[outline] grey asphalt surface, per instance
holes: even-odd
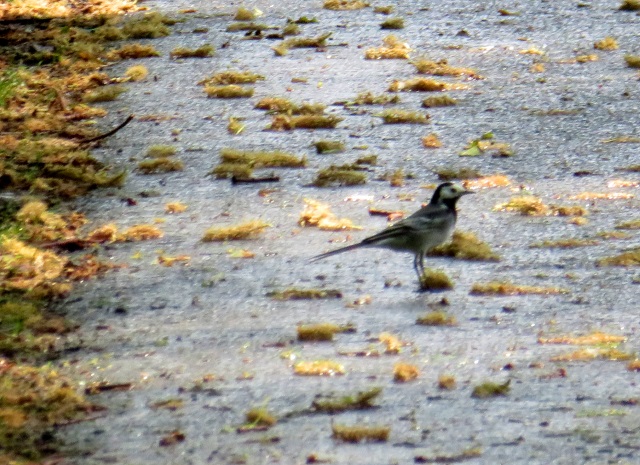
[[[108,409],[95,420],[66,427],[61,433],[77,464],[302,464],[312,454],[336,464],[387,464],[452,459],[470,448],[482,453],[465,464],[568,464],[639,463],[638,375],[620,361],[554,362],[550,359],[578,347],[537,344],[538,337],[602,331],[627,337],[618,350],[638,352],[638,268],[596,268],[595,260],[639,246],[639,231],[628,231],[629,238],[576,249],[531,249],[531,243],[562,238],[591,238],[639,215],[638,187],[608,187],[611,180],[640,181],[640,174],[617,170],[640,162],[637,144],[601,143],[616,136],[639,136],[639,72],[625,66],[623,55],[640,53],[640,16],[617,10],[618,2],[391,2],[407,27],[398,31],[379,30],[384,17],[370,9],[340,12],[324,10],[320,2],[245,3],[265,13],[258,21],[281,27],[287,18],[316,17],[319,22],[301,26],[305,37],[332,31],[327,48],[293,50],[285,57],[274,57],[272,40],[245,40],[242,32],[224,32],[240,2],[145,2],[149,7],[186,19],[174,26],[172,36],[151,41],[163,56],[108,67],[114,77],[133,64],[145,64],[151,73],[146,82],[129,84],[129,91],[105,106],[110,112],[104,127],[116,124],[129,114],[171,116],[156,122],[137,120],[102,144],[95,155],[132,171],[123,189],[98,192],[77,204],[98,225],[114,222],[121,228],[162,219],[163,239],[106,246],[101,258],[126,266],[79,287],[61,309],[83,327],[65,343],[82,350],[70,352],[63,369],[86,382],[133,383],[131,391],[105,393],[91,398]],[[441,294],[417,294],[410,256],[382,251],[358,251],[309,265],[309,257],[385,228],[385,218],[368,215],[369,206],[412,212],[429,197],[438,180],[434,172],[445,167],[471,167],[485,174],[505,173],[513,182],[509,187],[482,190],[460,201],[459,229],[475,233],[503,257],[497,264],[430,258],[426,265],[442,269],[455,281],[455,289]],[[413,57],[424,56],[479,70],[485,80],[441,79],[468,84],[469,89],[449,92],[461,102],[455,107],[430,109],[430,125],[381,125],[378,107],[345,108],[331,103],[353,99],[358,92],[383,93],[393,80],[417,76],[407,60],[364,61],[364,49],[377,46],[391,31],[411,45]],[[288,151],[308,157],[308,168],[278,170],[278,185],[236,185],[206,176],[224,147]],[[345,118],[335,130],[264,132],[271,117],[252,107],[265,95],[329,104],[327,112]],[[540,196],[545,203],[584,206],[589,212],[587,225],[577,226],[564,217],[528,217],[492,209],[523,190]],[[228,100],[207,99],[198,80],[224,69],[246,69],[264,74],[251,99]],[[350,163],[364,154],[379,155],[365,186],[322,188],[308,187],[318,169],[333,163]],[[307,409],[317,394],[350,393],[378,386],[384,389],[375,409],[335,414],[291,414]],[[329,203],[334,213],[364,227],[362,231],[328,232],[296,225],[306,197]],[[567,288],[570,293],[554,296],[481,297],[469,295],[472,284],[494,280]],[[204,243],[199,240],[209,226],[234,224],[247,219],[262,219],[273,226],[257,239],[233,243]],[[175,144],[185,171],[161,175],[140,175],[134,168],[150,144]],[[331,438],[331,423],[388,425],[392,432],[386,443],[346,444]],[[338,335],[332,343],[296,343],[296,325],[317,322],[354,323],[358,332]],[[514,148],[514,157],[459,157],[465,145],[489,130]],[[341,289],[342,300],[274,302],[266,292],[293,287]],[[382,346],[371,341],[387,331],[410,343],[398,356],[346,357],[338,353]],[[328,359],[344,363],[346,376],[300,377],[293,374],[292,361]],[[264,405],[282,420],[267,431],[237,434],[248,408]],[[443,297],[459,323],[453,327],[416,326],[416,318],[435,307]],[[512,383],[508,397],[472,399],[472,387],[486,380]],[[168,55],[175,46],[196,47],[209,42],[217,48],[213,58],[174,60]],[[401,360],[418,366],[419,379],[405,384],[393,383],[393,365]],[[349,149],[343,154],[317,155],[311,144],[320,139],[342,139]],[[635,195],[623,200],[570,200],[570,196],[586,191]],[[188,266],[163,267],[156,263],[158,254],[191,256]],[[379,177],[400,168],[414,176],[397,189]],[[401,108],[419,111],[423,93],[401,93]],[[593,50],[593,43],[607,36],[616,37],[621,48],[607,52]],[[438,150],[424,149],[419,139],[430,132],[437,133],[445,145]],[[226,131],[229,116],[242,117],[247,128],[237,137]],[[437,379],[443,372],[456,376],[457,388],[451,391],[438,390]],[[158,441],[176,429],[185,434],[185,441],[163,448]],[[151,408],[154,402],[181,398],[183,407],[174,411]],[[189,205],[185,214],[166,215],[163,206],[173,200]],[[253,259],[230,258],[229,248],[244,248],[256,253]],[[561,61],[594,52],[598,61],[568,64]],[[518,53],[533,46],[545,52],[544,56]],[[545,64],[544,73],[529,72],[536,60]],[[575,110],[572,114],[547,116],[548,110]],[[210,378],[199,392],[192,387],[204,376]],[[369,295],[369,305],[347,305]],[[257,195],[265,187],[278,189],[266,197]],[[500,7],[520,15],[500,16]],[[197,13],[179,13],[193,6]]]

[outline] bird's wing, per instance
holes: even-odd
[[[446,229],[451,220],[450,212],[445,209],[433,208],[427,206],[405,219],[400,221],[380,232],[363,240],[361,244],[368,244],[373,245],[380,242],[405,235],[410,236],[428,234],[429,231],[437,231]]]

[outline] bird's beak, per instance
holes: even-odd
[[[462,195],[473,194],[477,193],[476,192],[471,190],[464,190],[466,191],[462,192]]]

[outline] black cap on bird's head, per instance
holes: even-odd
[[[455,208],[455,205],[459,198],[465,195],[474,193],[474,192],[466,189],[461,185],[450,182],[444,182],[437,187],[431,199],[430,203],[435,205],[443,203],[451,208]]]

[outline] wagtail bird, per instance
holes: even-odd
[[[424,272],[424,257],[427,252],[448,240],[454,231],[457,218],[456,203],[464,195],[474,193],[448,181],[439,185],[435,191],[428,205],[420,209],[408,217],[372,236],[365,238],[361,242],[315,256],[309,261],[315,261],[344,252],[367,247],[384,248],[402,252],[410,252],[414,254],[414,268],[418,276],[418,280],[421,285]]]

